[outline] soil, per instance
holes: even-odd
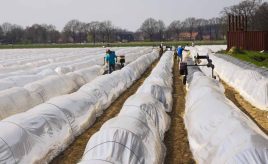
[[[120,111],[124,103],[127,99],[129,97],[134,94],[144,81],[150,74],[153,68],[155,67],[159,60],[157,60],[151,65],[141,77],[139,80],[138,80],[129,88],[114,101],[108,109],[106,109],[102,116],[99,117],[94,124],[81,135],[63,152],[52,161],[51,160],[51,164],[73,164],[79,162],[79,161],[82,157],[88,141],[89,141],[90,137],[97,132],[106,121],[116,116]]]
[[[171,118],[171,125],[169,130],[166,134],[164,142],[167,148],[165,163],[166,164],[191,164],[195,163],[192,154],[190,150],[189,144],[187,136],[187,132],[185,128],[183,117],[185,109],[185,98],[186,92],[185,87],[182,82],[182,77],[180,77],[179,72],[179,68],[178,63],[175,59],[175,61],[173,69],[173,109],[171,113],[169,113],[169,114]]]
[[[259,127],[262,131],[268,135],[268,111],[261,110],[257,108],[252,105],[247,101],[232,87],[225,83],[226,82],[221,81],[225,88],[225,93],[226,97],[232,101],[236,106],[253,120]]]

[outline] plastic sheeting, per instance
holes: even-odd
[[[33,50],[29,52],[28,51],[24,52],[24,50],[19,51],[19,56],[23,58],[16,58],[8,60],[1,61],[1,50],[0,53],[0,73],[2,70],[3,74],[0,74],[0,91],[13,87],[22,87],[27,84],[39,80],[44,79],[46,76],[59,74],[61,75],[80,70],[96,65],[103,65],[103,60],[105,49],[96,48],[92,49],[84,48],[82,49],[61,49],[52,50],[52,49]],[[139,57],[150,52],[152,52],[152,48],[144,47],[132,47],[130,48],[113,48],[113,50],[116,50],[118,55],[125,55],[127,64],[135,60]],[[15,50],[8,52],[11,57],[13,52],[17,52]],[[2,57],[7,58],[4,54]],[[23,54],[27,52],[31,54]],[[8,69],[13,69],[9,71]],[[23,57],[21,53],[24,55]],[[13,55],[15,57],[17,56]]]
[[[65,73],[76,70],[86,68],[86,67],[98,64],[100,65],[103,64],[103,60],[105,49],[101,48],[78,48],[74,49],[44,49],[22,50],[0,50],[0,78],[3,78],[13,76],[30,75],[34,75],[44,70],[49,69],[55,69],[59,73]],[[128,57],[127,61],[132,62],[138,57],[147,53],[152,52],[152,48],[145,47],[123,48],[116,48],[116,47],[112,50],[120,52],[120,54],[126,55]]]
[[[94,122],[98,112],[106,109],[119,94],[125,90],[140,76],[158,56],[158,52],[154,52],[141,57],[121,70],[113,72],[112,74],[101,76],[86,85],[76,92],[71,94],[53,98],[47,102],[37,106],[26,112],[12,116],[0,121],[0,161],[3,163],[45,163],[49,161],[63,150],[72,142],[74,138],[80,134]],[[130,72],[131,79],[125,76],[125,75]]]
[[[219,58],[221,58],[228,62],[233,63],[233,64],[245,69],[255,71],[259,73],[263,76],[267,78],[268,78],[268,68],[262,67],[258,67],[255,65],[251,63],[249,63],[245,61],[240,60],[229,55],[216,54],[212,54],[215,56]]]
[[[150,93],[153,97],[157,99],[164,104],[166,111],[169,112],[172,110],[172,78],[173,76],[172,71],[172,67],[174,63],[173,57],[173,53],[171,52],[167,52],[168,55],[164,55],[159,62],[159,64],[155,67],[151,73],[151,74],[144,82],[142,86],[138,89],[137,93]]]
[[[11,115],[26,111],[26,110],[31,108],[43,102],[43,100],[39,97],[32,95],[25,89],[24,88],[20,88],[14,87],[14,88],[4,91],[0,93],[0,120],[1,120]]]
[[[220,76],[220,78],[233,87],[238,90],[241,95],[252,104],[260,109],[264,110],[268,110],[268,79],[265,73],[266,73],[265,69],[256,67],[239,60],[235,59],[231,61],[232,57],[224,57],[225,55],[216,55],[212,54],[210,49],[207,47],[200,47],[196,48],[191,48],[191,52],[193,56],[197,53],[201,54],[205,54],[209,55],[210,59],[212,59],[214,66],[215,64],[215,69],[216,73]],[[209,76],[207,72],[207,68],[201,68],[204,73]]]
[[[211,57],[216,66],[216,68],[215,69],[222,79],[230,85],[239,91],[239,92],[244,98],[257,107],[263,110],[268,110],[268,78],[264,76],[263,76],[257,71],[250,69],[246,69],[237,65],[220,58],[217,57],[213,55],[211,55]]]
[[[92,136],[88,143],[82,159],[80,163],[97,163],[101,164],[112,163],[128,163],[130,164],[145,163],[155,164],[164,162],[165,152],[165,147],[162,141],[163,141],[165,132],[169,129],[170,119],[166,112],[169,111],[172,103],[172,97],[170,97],[171,92],[172,78],[173,54],[172,52],[166,52],[163,56],[148,78],[144,82],[144,83],[133,96],[129,97],[123,106],[118,116],[106,122],[97,133]]]
[[[37,81],[26,85],[24,88],[20,87],[13,88],[6,90],[0,92],[0,119],[3,119],[14,114],[27,111],[27,110],[52,98],[58,96],[66,94],[71,93],[77,90],[83,85],[90,82],[98,76],[103,74],[104,71],[101,66],[94,66],[94,67],[81,70],[74,72],[70,74],[60,76],[56,75],[50,76],[42,80]]]
[[[229,100],[225,97],[223,86],[217,81],[205,76],[200,72],[194,73],[192,81],[190,85],[186,100],[186,110],[184,118],[191,150],[197,163],[203,164],[216,163],[239,163],[243,164],[248,163],[248,164],[257,163],[268,163],[268,137],[258,128],[256,124],[241,111]]]
[[[14,87],[22,87],[27,84],[35,81],[40,80],[46,77],[46,76],[55,75],[56,75],[56,72],[53,71],[48,69],[43,71],[38,74],[34,75],[26,75],[12,76],[1,79],[0,80],[0,91]]]

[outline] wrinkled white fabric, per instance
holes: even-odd
[[[28,84],[23,88],[21,87],[13,88],[6,90],[0,92],[0,120],[17,113],[23,112],[54,97],[74,92],[75,91],[85,84],[88,83],[98,76],[103,74],[104,71],[101,66],[93,66],[93,67],[73,72],[66,75],[61,76],[57,75],[50,76],[42,80],[39,80],[35,82]]]
[[[103,65],[105,53],[105,49],[101,48],[77,48],[73,49],[38,49],[16,50],[0,50],[0,79],[8,78],[12,78],[18,82],[10,86],[1,87],[0,90],[11,88],[13,86],[23,86],[27,84],[44,78],[49,75],[61,74],[61,75],[90,67],[94,65]],[[127,64],[135,60],[139,57],[150,52],[152,52],[152,48],[148,47],[132,47],[120,48],[114,47],[116,48],[111,48],[119,55],[125,55]],[[31,78],[28,77],[31,76]],[[0,82],[1,85],[1,79]]]
[[[98,132],[92,136],[88,143],[82,159],[79,163],[98,163],[102,164],[109,163],[126,163],[130,164],[145,163],[156,164],[164,162],[165,152],[166,150],[163,141],[165,132],[169,129],[170,119],[166,112],[166,111],[170,111],[172,100],[171,94],[172,90],[172,81],[173,53],[171,52],[166,52],[163,56],[148,78],[144,82],[144,83],[133,96],[129,97],[123,106],[118,116],[106,122]]]
[[[190,147],[196,161],[201,164],[228,163],[250,164],[253,163],[268,163],[268,138],[251,119],[240,110],[229,100],[225,97],[223,86],[217,81],[205,76],[200,72],[196,72],[193,76],[186,99],[186,109],[184,117],[186,128],[188,132],[188,136]]]
[[[107,75],[101,76],[81,88],[77,92],[67,95],[56,97],[23,113],[17,114],[0,121],[0,159],[1,163],[26,163],[46,163],[48,162],[66,148],[74,139],[77,136],[93,124],[99,112],[100,113],[104,110],[124,91],[142,75],[142,74],[158,56],[158,52],[153,52],[142,56],[137,60],[120,70]],[[127,72],[131,72],[131,79],[125,76]]]
[[[268,110],[268,78],[267,74],[268,70],[263,68],[257,68],[256,66],[252,66],[252,64],[247,63],[226,55],[216,55],[211,53],[209,46],[198,46],[191,49],[191,55],[194,56],[198,53],[202,55],[209,55],[210,59],[212,59],[214,66],[215,64],[215,69],[216,73],[220,76],[220,78],[233,87],[247,100],[252,104],[258,108],[264,110]],[[205,74],[209,76],[209,69],[200,67],[200,68]],[[221,47],[214,46],[213,48],[217,50],[221,50]]]
[[[41,97],[32,95],[26,90],[27,89],[14,87],[14,88],[4,91],[0,92],[0,120],[1,120],[9,116],[19,113],[24,112],[29,109],[43,102],[42,98]]]
[[[243,68],[230,62],[224,60],[213,55],[211,55],[211,57],[216,66],[215,69],[221,78],[226,82],[237,90],[238,90],[241,95],[252,104],[257,107],[263,110],[268,110],[268,78],[264,76],[263,76],[257,71]]]

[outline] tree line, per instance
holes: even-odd
[[[0,27],[0,44],[35,43],[95,43],[99,42],[108,43],[112,42],[147,41],[196,40],[203,40],[207,39],[212,40],[220,40],[225,39],[226,33],[228,29],[227,21],[228,15],[243,15],[248,17],[248,30],[257,30],[268,31],[268,3],[257,0],[244,0],[238,4],[224,8],[221,13],[222,16],[208,19],[190,17],[182,21],[176,19],[167,26],[165,24],[162,20],[156,20],[152,18],[148,18],[143,22],[138,30],[134,32],[130,31],[114,26],[111,21],[105,21],[101,22],[97,21],[93,21],[88,23],[77,20],[72,20],[66,23],[62,31],[58,31],[54,25],[40,24],[36,24],[24,28],[18,25],[9,23],[3,23]]]

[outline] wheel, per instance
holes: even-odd
[[[180,62],[179,65],[179,69],[180,75],[187,75],[187,63],[183,62]]]
[[[183,84],[186,85],[187,79],[187,77],[185,75],[183,78]]]

